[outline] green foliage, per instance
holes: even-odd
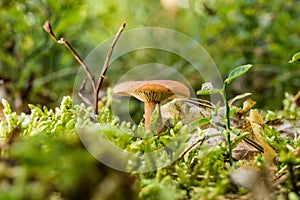
[[[5,199],[5,196],[11,196],[12,199],[44,199],[50,191],[50,196],[54,195],[56,191],[60,191],[62,196],[71,198],[73,196],[72,192],[76,192],[83,183],[96,183],[100,176],[95,164],[95,160],[85,151],[79,146],[59,138],[55,138],[49,135],[39,134],[33,138],[21,139],[13,144],[10,148],[10,152],[9,159],[17,163],[17,166],[9,166],[9,164],[1,163],[6,168],[2,171],[12,171],[6,179],[13,178],[15,184],[8,184],[5,186],[0,188],[1,192],[0,199]],[[5,179],[0,181],[5,184]],[[87,169],[90,173],[85,173]]]
[[[18,111],[27,110],[25,106],[29,103],[49,102],[49,100],[58,100],[54,92],[46,92],[47,90],[60,92],[65,91],[65,88],[53,83],[46,89],[44,84],[52,81],[65,73],[67,68],[75,63],[70,59],[68,60],[67,55],[63,55],[63,50],[56,49],[56,53],[54,53],[47,58],[45,54],[50,49],[48,39],[41,28],[44,21],[49,18],[56,12],[56,23],[61,19],[60,23],[70,23],[79,20],[81,16],[75,15],[68,15],[72,9],[76,9],[81,2],[67,3],[67,2],[56,5],[55,1],[50,0],[41,2],[41,1],[32,0],[30,1],[2,1],[0,7],[2,19],[0,25],[1,29],[4,30],[4,34],[1,34],[0,41],[5,46],[0,56],[0,70],[5,72],[0,76],[4,81],[4,87],[12,93],[7,97],[13,102],[14,98],[26,104],[17,107]],[[65,80],[59,80],[59,85],[63,85],[70,81],[70,76]],[[67,60],[66,65],[61,65],[60,60]],[[52,76],[55,71],[56,75]],[[14,102],[13,106],[16,107]]]
[[[201,35],[201,39],[207,42],[206,46],[209,51],[220,68],[223,74],[231,69],[226,66],[232,66],[239,65],[243,63],[253,63],[256,67],[249,76],[242,77],[239,81],[240,86],[230,89],[235,93],[231,93],[232,96],[248,91],[258,91],[254,94],[254,98],[258,101],[258,106],[264,105],[269,108],[275,108],[279,107],[286,91],[295,93],[299,87],[299,81],[296,80],[299,75],[299,70],[290,66],[286,63],[290,56],[282,52],[295,52],[299,51],[300,42],[298,34],[300,29],[296,24],[299,19],[295,19],[299,2],[291,1],[276,1],[271,7],[266,0],[257,2],[255,1],[235,1],[227,2],[217,1],[211,4],[201,0],[196,0],[195,10],[199,10],[201,3],[207,4],[215,13],[210,15],[205,8],[200,9],[202,28],[206,31],[199,31]],[[275,14],[285,10],[289,10],[290,14],[284,13],[279,15]],[[279,101],[274,101],[276,98],[281,100]],[[285,89],[279,89],[280,86]]]
[[[77,130],[91,125],[90,115],[93,110],[83,105],[73,105],[71,97],[64,97],[60,106],[53,110],[48,108],[30,105],[31,112],[28,116],[24,114],[18,115],[12,111],[7,101],[3,100],[5,120],[0,123],[1,128],[0,181],[0,199],[71,199],[79,196],[85,199],[89,199],[96,194],[97,198],[114,198],[121,199],[122,195],[131,191],[130,199],[195,199],[213,199],[235,197],[247,193],[241,188],[233,185],[229,178],[230,172],[228,164],[228,147],[222,142],[210,147],[206,142],[189,151],[183,157],[178,154],[184,150],[185,146],[182,142],[172,144],[172,149],[178,149],[178,152],[166,152],[158,159],[145,153],[166,147],[176,138],[180,141],[187,141],[197,131],[179,121],[169,127],[159,136],[145,133],[143,123],[137,126],[126,122],[121,122],[113,115],[109,106],[111,97],[107,96],[99,104],[99,116],[96,117],[101,125],[101,131],[107,138],[112,143],[125,151],[136,153],[137,157],[128,159],[128,170],[143,170],[150,165],[155,169],[162,164],[161,157],[166,163],[171,155],[176,158],[170,165],[152,172],[131,174],[135,179],[135,187],[127,184],[128,176],[123,180],[122,175],[103,167],[99,167],[99,163],[83,147],[77,134]],[[294,174],[291,178],[281,185],[280,193],[292,195],[289,191],[297,191],[293,188],[298,179],[298,173],[291,170],[300,164],[299,158],[292,152],[287,149],[287,144],[296,149],[300,147],[299,136],[296,140],[282,138],[281,134],[269,125],[265,125],[262,136],[277,151],[279,161],[278,165],[279,169],[291,169],[289,173]],[[299,120],[299,109],[291,111],[290,96],[287,95],[285,110],[281,111],[280,117],[287,117],[296,116]],[[257,156],[252,163],[262,169],[266,167],[266,162],[262,156]],[[109,196],[100,188],[108,187],[112,182],[117,185],[115,192]],[[231,131],[238,136],[231,142],[232,148],[249,133],[240,134],[235,130]],[[207,119],[195,121],[196,125],[206,123]],[[235,162],[235,167],[246,165],[245,162]],[[99,136],[100,131],[96,132],[92,134]],[[137,163],[135,158],[142,161]]]
[[[295,52],[299,51],[300,42],[298,33],[300,33],[298,11],[299,3],[291,0],[285,1],[276,1],[270,6],[268,0],[262,0],[258,4],[253,1],[233,1],[227,2],[219,1],[193,0],[180,4],[170,1],[169,7],[162,3],[168,1],[147,1],[142,4],[137,0],[127,0],[122,2],[115,0],[104,0],[98,3],[91,0],[85,1],[46,0],[12,1],[5,0],[0,3],[1,18],[0,27],[2,31],[0,41],[3,46],[0,58],[0,69],[3,73],[0,78],[4,80],[6,88],[8,92],[7,97],[14,108],[24,111],[28,103],[39,104],[46,104],[50,107],[61,100],[63,95],[71,93],[73,85],[74,76],[79,66],[70,53],[64,48],[54,43],[43,30],[42,26],[46,19],[50,20],[58,36],[68,39],[74,47],[83,58],[98,44],[113,35],[123,21],[127,21],[128,29],[139,27],[166,27],[186,34],[200,42],[209,53],[219,67],[222,74],[227,74],[232,69],[226,66],[237,66],[243,63],[253,63],[257,66],[250,75],[239,80],[240,87],[234,87],[229,90],[233,96],[250,90],[257,91],[254,95],[260,105],[274,108],[279,106],[286,90],[294,94],[299,86],[299,69],[288,65],[287,61],[290,56],[282,52]],[[146,54],[133,53],[115,61],[112,66],[118,65],[123,66],[122,69],[111,67],[107,75],[110,80],[117,80],[126,71],[132,67],[145,63],[163,63],[169,66],[173,66],[185,76],[196,90],[200,89],[199,77],[195,77],[195,74],[191,67],[174,55],[163,54],[159,51],[150,54],[145,50]],[[23,100],[23,105],[17,102]]]
[[[77,193],[73,191],[83,192],[82,190],[94,189],[93,184],[100,180],[101,172],[97,171],[96,162],[81,146],[75,127],[83,127],[90,124],[89,117],[91,110],[83,105],[72,106],[72,100],[65,96],[59,108],[52,110],[45,107],[41,108],[30,104],[31,114],[21,118],[12,111],[7,101],[3,100],[6,119],[11,119],[6,122],[2,121],[1,126],[3,142],[7,140],[15,128],[19,127],[20,131],[11,145],[1,151],[1,158],[0,163],[2,174],[11,171],[9,175],[2,176],[0,187],[1,192],[0,199],[22,199],[26,198],[33,199],[54,198],[54,196],[61,199],[70,198]],[[154,173],[136,175],[140,185],[139,199],[181,199],[189,194],[194,200],[203,195],[207,195],[209,190],[215,187],[214,193],[209,195],[209,200],[228,192],[231,185],[228,179],[224,179],[227,173],[223,159],[223,147],[211,150],[204,148],[202,154],[196,149],[192,151],[186,160],[181,159],[168,167],[161,169]],[[190,137],[186,126],[179,122],[167,130],[169,134],[163,134],[159,137],[148,137],[141,139],[133,136],[137,134],[145,134],[143,126],[136,128],[127,123],[116,124],[113,116],[106,106],[102,105],[99,110],[102,117],[98,118],[105,127],[103,132],[109,140],[119,147],[128,151],[143,152],[152,152],[167,145],[176,137],[181,141],[185,141]],[[142,168],[152,163],[154,168],[161,164],[149,157],[145,162],[131,167]],[[173,149],[181,149],[180,144],[173,144]],[[14,179],[14,184],[7,183],[8,179]],[[86,187],[80,188],[84,182]],[[8,127],[13,127],[11,132]],[[166,158],[169,156],[166,151]],[[175,154],[173,156],[180,156]]]
[[[199,119],[198,119],[192,122],[191,125],[197,126],[209,123],[210,121],[210,119],[206,118],[201,118]]]
[[[232,148],[235,148],[238,144],[238,143],[244,139],[248,134],[249,136],[249,132],[245,132],[241,134],[237,133],[236,135],[237,135],[233,140],[231,146],[232,144]],[[235,133],[235,130],[232,130],[232,133]]]
[[[241,76],[247,72],[247,71],[253,66],[249,64],[247,65],[240,66],[235,68],[231,71],[230,72],[228,76],[225,80],[224,82],[228,84],[232,83],[230,82],[237,78]]]
[[[225,166],[223,153],[225,149],[221,148],[209,149],[205,148],[197,149],[191,152],[188,158],[176,161],[175,163],[165,168],[159,170],[154,174],[146,179],[145,175],[142,174],[138,176],[140,180],[141,189],[139,197],[142,199],[181,199],[189,196],[190,199],[214,199],[229,192],[234,188],[227,177],[227,171]]]
[[[72,199],[76,198],[89,199],[98,191],[99,194],[105,194],[97,186],[104,177],[113,174],[112,171],[100,166],[97,160],[90,155],[82,145],[77,133],[77,128],[84,127],[91,123],[89,119],[92,109],[83,105],[78,105],[72,106],[72,99],[69,97],[64,97],[60,106],[54,110],[42,107],[30,105],[31,112],[29,116],[24,114],[18,115],[12,111],[6,100],[3,100],[4,112],[6,121],[1,121],[0,128],[1,132],[0,139],[1,143],[0,150],[0,199],[49,199],[53,198],[58,199]],[[116,198],[123,189],[118,185],[121,180],[110,178],[116,185],[119,191],[116,193],[112,194],[111,198]],[[101,109],[101,114],[106,117],[106,121],[112,121],[107,113],[107,109],[104,105]]]
[[[209,95],[213,94],[218,93],[222,96],[223,102],[225,106],[225,113],[224,120],[226,124],[226,129],[227,130],[223,131],[226,142],[227,140],[228,148],[228,152],[230,163],[232,166],[233,164],[232,153],[232,149],[233,147],[231,143],[230,134],[231,130],[230,121],[230,117],[235,111],[234,109],[230,109],[229,107],[229,103],[227,97],[227,87],[234,79],[238,78],[244,74],[249,71],[249,69],[253,66],[250,64],[245,65],[239,66],[230,71],[229,75],[228,76],[225,80],[223,84],[223,88],[222,89],[218,89],[212,88],[208,90],[204,90],[204,89],[197,91],[198,96],[199,95]],[[244,96],[242,94],[241,96],[237,96],[236,99],[237,99]]]
[[[287,117],[288,118],[294,118],[298,119],[300,118],[299,111],[300,109],[299,108],[293,100],[293,96],[290,94],[286,92],[285,95],[285,99],[283,101],[283,116]]]
[[[285,98],[283,101],[283,110],[274,112],[273,111],[269,111],[266,115],[266,119],[270,121],[275,121],[281,119],[284,121],[282,122],[287,124],[291,122],[290,127],[293,123],[297,124],[295,126],[297,127],[298,120],[300,120],[300,109],[292,99],[292,95],[288,93],[285,94]],[[286,146],[286,145],[290,145],[291,147],[296,149],[299,148],[300,142],[300,138],[298,137],[297,137],[293,139],[289,137],[283,138],[281,135],[280,131],[278,131],[271,125],[265,125],[264,130],[264,136],[266,140],[276,151],[277,152],[287,152],[288,150]],[[289,120],[292,122],[285,121],[283,120]]]
[[[216,89],[214,88],[210,90],[201,90],[197,91],[197,95],[210,95],[220,93],[224,92],[223,91],[223,89]]]
[[[224,84],[225,85],[227,86],[229,84],[235,79],[238,78],[249,71],[252,66],[251,64],[246,64],[248,65],[244,65],[236,67],[232,70],[229,73],[228,77],[225,79]],[[209,95],[218,93],[222,95],[224,95],[224,88],[222,89],[214,88],[210,88],[212,89],[204,89],[197,91],[197,94],[200,95]],[[239,97],[238,95],[236,98]]]
[[[155,179],[143,179],[141,182],[141,186],[143,187],[139,194],[139,199],[151,199],[156,200],[175,199],[179,199],[184,198],[186,192],[182,191],[178,191],[179,187],[177,181],[173,180],[171,176],[166,176],[161,180],[159,181]]]
[[[299,2],[291,1],[273,1],[271,7],[269,1],[263,0],[258,3],[254,1],[231,1],[227,2],[198,0],[187,1],[173,10],[157,1],[146,1],[142,4],[137,0],[124,1],[106,0],[96,3],[92,1],[57,1],[51,0],[9,1],[5,0],[0,2],[1,29],[0,42],[4,45],[0,57],[0,70],[4,72],[0,78],[4,80],[4,87],[8,91],[9,101],[2,100],[4,117],[0,122],[0,199],[91,199],[120,199],[133,189],[128,184],[128,176],[123,181],[122,174],[113,172],[102,166],[86,151],[77,134],[77,129],[89,126],[91,109],[83,105],[73,105],[71,98],[62,96],[71,93],[77,64],[74,58],[64,49],[54,43],[42,29],[43,22],[49,18],[58,36],[62,36],[69,40],[83,58],[96,45],[113,34],[123,21],[127,21],[129,29],[137,27],[154,26],[166,27],[185,33],[200,42],[211,55],[218,66],[237,66],[243,63],[253,63],[257,66],[248,76],[239,77],[237,87],[228,88],[232,95],[243,93],[246,90],[256,91],[254,97],[260,104],[269,107],[279,107],[280,102],[273,101],[285,95],[282,112],[269,111],[265,118],[270,120],[292,119],[299,123],[300,112],[289,92],[295,93],[299,86],[299,68],[287,65],[288,55],[282,52],[298,52],[300,44],[299,34],[300,30],[298,12]],[[222,143],[211,147],[204,143],[167,167],[152,172],[140,174],[130,174],[136,178],[136,190],[140,199],[221,199],[231,195],[239,195],[241,188],[232,185],[228,176],[229,172],[226,163],[229,149]],[[142,139],[146,134],[142,123],[136,126],[126,122],[119,122],[110,109],[112,95],[110,91],[103,101],[99,102],[99,115],[95,118],[104,128],[103,133],[112,143],[129,152],[152,152],[169,144],[176,136],[182,141],[187,141],[195,131],[178,121],[159,136],[150,135]],[[126,70],[144,63],[161,63],[172,66],[187,78],[195,89],[200,88],[200,81],[190,66],[175,55],[166,55],[159,51],[134,53],[115,60],[107,75],[108,79],[114,83]],[[292,170],[299,165],[299,159],[289,148],[296,149],[300,147],[299,135],[296,139],[282,138],[280,132],[270,125],[265,125],[262,136],[278,153],[280,170],[287,166],[291,178],[277,188],[291,199],[296,199],[295,180],[299,182],[299,172]],[[230,67],[218,67],[223,74],[228,74],[224,88],[198,91],[197,94],[206,95],[217,93],[222,93],[227,106],[226,87],[230,82],[248,71],[251,66],[245,65],[232,70]],[[56,102],[62,98],[61,105],[52,109],[45,106],[28,105],[29,114],[18,114],[12,110],[23,111],[28,102],[35,104],[40,103]],[[144,161],[128,168],[143,170],[150,162],[154,168],[162,163],[149,156]],[[261,156],[256,156],[255,165],[264,168],[265,162]],[[232,146],[236,145],[248,133],[243,133],[234,140]],[[195,121],[192,125],[199,125],[209,122],[206,118]],[[113,184],[116,189],[113,195],[106,195]],[[227,107],[225,123],[229,123],[230,111]],[[298,61],[300,55],[296,53],[290,62]],[[175,143],[173,147],[182,150],[182,143]],[[169,159],[170,153],[166,151],[162,158]],[[227,135],[229,136],[230,124],[227,124]],[[122,70],[112,67],[117,65],[122,66]],[[152,121],[153,128],[156,120],[154,114]],[[173,153],[173,157],[178,158],[179,154]],[[134,195],[127,198],[135,199]]]
[[[299,62],[300,58],[300,52],[299,52],[295,54],[294,54],[292,58],[289,62],[289,63],[293,63],[297,61]]]

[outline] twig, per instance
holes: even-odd
[[[57,42],[58,41],[57,38],[53,32],[52,29],[50,22],[48,20],[44,23],[43,27],[46,32],[49,33],[50,36]]]
[[[255,148],[262,153],[264,153],[264,148],[256,142],[249,138],[248,139],[246,135],[246,137],[242,139],[248,144]]]
[[[202,145],[203,143],[207,138],[208,137],[202,137],[204,138],[200,138],[186,149],[183,151],[185,152],[183,152],[179,155],[178,160],[182,159],[189,151],[197,145]]]
[[[109,50],[106,57],[105,61],[103,65],[102,71],[96,83],[88,67],[84,62],[79,55],[66,39],[62,38],[59,41],[53,32],[52,29],[50,22],[48,20],[44,23],[43,27],[44,29],[57,43],[65,45],[68,49],[73,55],[83,68],[92,85],[94,102],[93,103],[94,112],[94,116],[98,114],[98,106],[99,94],[101,86],[105,76],[106,71],[107,71],[110,59],[112,55],[113,50],[118,40],[126,25],[125,21],[119,29],[113,40]],[[78,94],[83,101],[87,104],[93,105],[92,104],[88,99],[83,96],[82,91],[84,90],[85,84],[85,79],[82,84]]]
[[[94,114],[97,115],[98,113],[98,95],[100,91],[101,86],[105,76],[105,74],[107,70],[109,63],[110,59],[112,55],[113,50],[121,34],[125,28],[126,24],[124,21],[121,27],[120,27],[113,40],[109,50],[106,57],[105,61],[102,68],[102,71],[97,81],[95,88],[96,92],[94,94]]]
[[[48,20],[44,23],[43,27],[46,32],[49,33],[49,34],[57,43],[65,45],[71,52],[76,59],[82,66],[92,85],[93,91],[94,92],[96,92],[95,83],[92,74],[89,69],[87,65],[84,62],[79,55],[75,50],[69,43],[66,39],[62,38],[59,41],[53,32],[50,22]]]

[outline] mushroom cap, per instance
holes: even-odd
[[[175,95],[176,97],[183,98],[189,98],[190,94],[190,92],[188,88],[183,84],[179,82],[171,80],[148,80],[146,81],[129,81],[118,84],[114,89],[114,93],[121,96],[132,96],[144,102],[152,101],[153,102],[159,102],[164,100],[170,97]]]

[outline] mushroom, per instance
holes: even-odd
[[[160,102],[174,96],[180,98],[189,98],[190,92],[188,88],[183,84],[179,82],[170,80],[148,80],[146,81],[129,81],[118,84],[114,89],[114,93],[121,96],[132,96],[141,101],[144,102],[144,109],[145,127],[146,131],[150,131],[150,119],[156,105],[160,106]],[[158,128],[157,133],[163,132],[162,131],[163,124],[161,115],[160,108],[158,106],[159,116],[157,120]]]

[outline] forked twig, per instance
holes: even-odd
[[[79,55],[66,39],[62,38],[59,40],[58,40],[53,31],[51,25],[49,21],[48,20],[44,23],[43,27],[46,32],[49,33],[49,34],[57,43],[65,45],[71,52],[76,59],[82,66],[92,85],[94,92],[96,91],[94,80],[92,74],[89,69],[87,65],[84,62]]]
[[[121,34],[125,28],[126,24],[124,21],[121,27],[120,27],[111,44],[110,48],[108,52],[104,63],[102,69],[102,71],[98,79],[95,87],[96,89],[96,93],[94,93],[94,108],[95,115],[98,114],[98,95],[100,91],[101,86],[105,76],[105,74],[107,70],[109,63],[110,59],[112,55],[113,50]]]
[[[126,24],[125,21],[119,29],[113,40],[109,50],[106,57],[105,61],[103,65],[102,71],[96,83],[88,67],[79,55],[66,39],[62,38],[58,40],[53,31],[50,23],[48,20],[44,23],[43,27],[44,29],[57,43],[65,45],[68,49],[73,55],[83,68],[86,74],[92,85],[94,102],[93,101],[94,115],[98,115],[98,103],[99,97],[98,95],[100,91],[102,83],[104,79],[106,71],[107,71],[110,59],[112,55],[113,50],[121,34],[125,28]],[[79,91],[79,95],[85,103],[92,105],[91,104],[91,103],[82,93],[85,87],[86,81],[84,80]]]

